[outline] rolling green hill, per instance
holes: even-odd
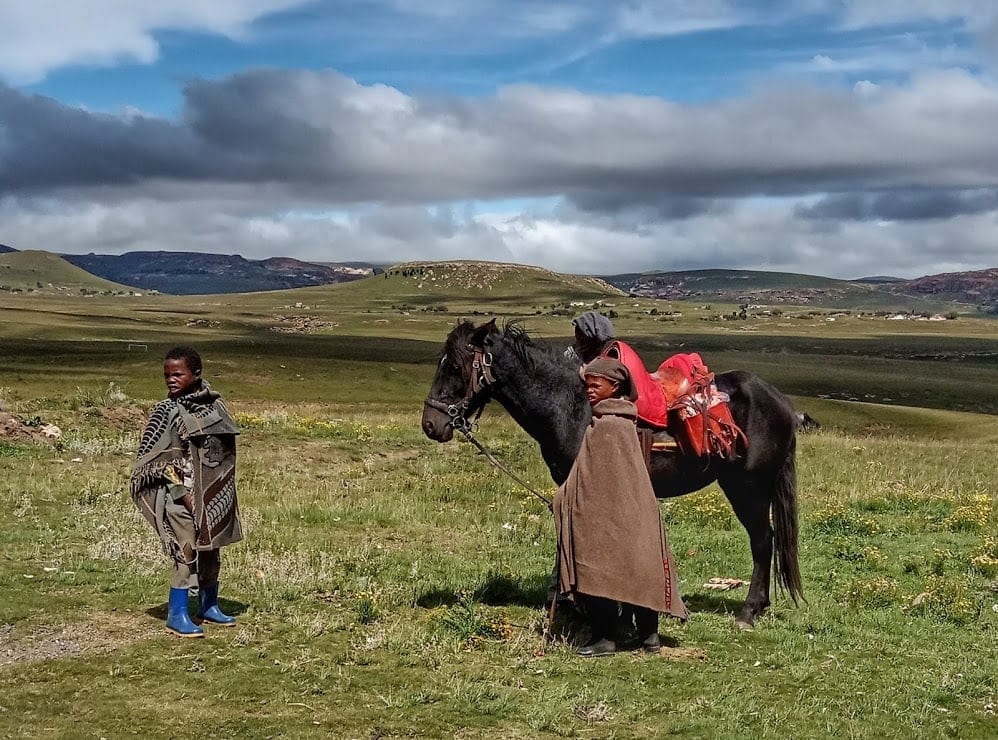
[[[375,310],[411,308],[424,311],[445,310],[473,313],[479,308],[486,313],[505,306],[516,307],[520,310],[526,306],[539,309],[557,304],[589,305],[599,301],[619,299],[625,296],[623,292],[598,278],[555,273],[542,268],[504,263],[465,261],[444,262],[411,262],[394,265],[382,274],[345,283],[261,294],[255,299],[251,293],[246,295],[246,300],[273,302],[283,296],[298,302],[325,302],[333,298],[338,306],[355,306]]]
[[[14,251],[0,254],[0,292],[29,292],[47,294],[114,293],[134,291],[133,288],[103,279],[69,263],[64,259],[50,252],[30,250],[26,251]]]

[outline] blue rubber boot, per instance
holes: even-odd
[[[191,620],[188,609],[188,588],[171,588],[169,596],[166,630],[175,635],[187,638],[199,638],[204,636],[203,630]]]
[[[218,603],[218,584],[216,583],[209,586],[200,587],[198,597],[199,605],[198,616],[202,621],[221,626],[234,626],[236,622],[236,618],[225,614],[220,610]]]

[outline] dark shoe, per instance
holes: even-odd
[[[577,655],[584,657],[602,657],[615,654],[617,649],[615,642],[604,638],[590,643],[576,650]]]
[[[199,638],[204,637],[203,629],[191,620],[188,609],[188,588],[171,588],[168,603],[168,614],[166,624],[166,630],[175,635],[187,638]]]
[[[656,653],[660,651],[661,647],[661,643],[660,638],[657,632],[650,635],[641,642],[641,649],[650,653]]]
[[[623,628],[617,630],[614,635],[614,641],[619,651],[626,651],[636,649],[641,646],[637,631],[632,628],[629,629]]]
[[[217,598],[218,594],[218,583],[212,585],[201,587],[198,594],[199,609],[198,610],[198,618],[202,621],[221,626],[234,626],[236,622],[236,618],[223,613],[218,606]]]

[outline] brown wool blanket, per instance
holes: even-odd
[[[154,407],[142,436],[130,483],[131,494],[136,505],[157,532],[168,553],[176,559],[178,555],[178,542],[167,521],[165,509],[168,486],[176,477],[173,472],[189,457],[193,471],[191,491],[194,504],[193,512],[197,533],[196,547],[200,550],[210,550],[242,540],[235,483],[236,443],[238,428],[218,394],[212,390],[206,381],[202,381],[200,389],[175,399],[165,399]]]
[[[645,464],[635,426],[636,408],[632,402],[616,398],[603,400],[594,407],[594,419],[586,433],[580,451],[565,483],[559,488],[553,503],[558,539],[559,577],[561,592],[571,595],[581,593],[645,607],[685,620],[689,616],[680,594],[676,569],[665,535],[658,506]]]

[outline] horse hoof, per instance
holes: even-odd
[[[754,631],[754,626],[750,623],[740,619],[736,619],[734,622],[734,626],[737,630],[749,632]]]

